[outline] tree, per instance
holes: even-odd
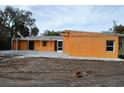
[[[112,27],[110,32],[112,33],[119,34],[124,34],[124,26],[121,24],[118,25],[114,19],[113,23],[113,27]]]
[[[114,33],[119,34],[124,34],[124,26],[120,24],[120,25],[115,26],[114,29]]]
[[[118,25],[114,19],[113,23],[113,27],[108,29],[110,30],[108,31],[102,31],[102,33],[103,33],[112,34],[110,33],[119,34],[124,34],[124,26],[121,24]]]
[[[35,20],[32,16],[32,13],[29,11],[21,10],[18,8],[14,8],[10,6],[5,7],[2,11],[2,9],[0,9],[0,40],[1,46],[0,44],[0,49],[10,49],[11,43],[11,39],[15,37],[18,37],[20,35],[24,37],[32,35],[36,36],[38,34],[39,30],[36,26],[35,24]]]
[[[11,48],[11,47],[10,44],[11,46],[11,41],[10,37],[9,37],[7,32],[4,32],[0,31],[0,50],[7,50]]]
[[[17,8],[14,8],[10,6],[7,6],[4,10],[0,10],[0,31],[3,31],[8,33],[9,35],[10,33],[10,37],[13,38],[14,36],[16,37],[18,32],[23,36],[25,37],[30,35],[31,32],[31,34],[36,36],[37,35],[39,31],[35,24],[35,20],[32,16],[32,13],[29,11],[21,10]],[[36,33],[35,31],[36,28]]]
[[[37,27],[35,27],[30,30],[32,31],[31,34],[32,35],[36,36],[38,34],[39,30]]]
[[[44,30],[46,31],[42,34],[45,36],[60,36],[60,33],[64,32],[62,31],[57,31],[51,30],[53,31],[48,30]]]

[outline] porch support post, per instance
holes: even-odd
[[[50,38],[49,40],[49,52],[50,50]]]
[[[28,44],[27,49],[29,52],[29,40],[28,38]]]
[[[17,41],[17,49],[15,50],[18,50],[18,38]]]
[[[41,39],[40,41],[40,51],[41,49]]]
[[[11,40],[11,50],[13,50],[13,37]]]
[[[16,39],[16,51],[17,49],[17,37]]]

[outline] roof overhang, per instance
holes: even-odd
[[[55,41],[59,40],[63,40],[63,37],[61,36],[39,36],[35,37],[29,37],[21,38],[17,38],[15,39],[22,40],[46,40],[46,41],[50,40]],[[14,39],[13,38],[13,40],[14,40]]]

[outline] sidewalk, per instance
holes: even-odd
[[[45,52],[31,51],[0,51],[0,56],[4,56],[11,57],[19,58],[32,57],[43,57],[56,58],[71,59],[87,60],[102,61],[111,61],[120,62],[124,62],[124,60],[119,58],[104,58],[90,57],[84,57],[70,56],[67,54],[55,52]]]

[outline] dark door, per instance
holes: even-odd
[[[29,41],[29,50],[34,50],[34,41]]]
[[[54,51],[57,51],[57,41],[55,41],[54,44]]]

